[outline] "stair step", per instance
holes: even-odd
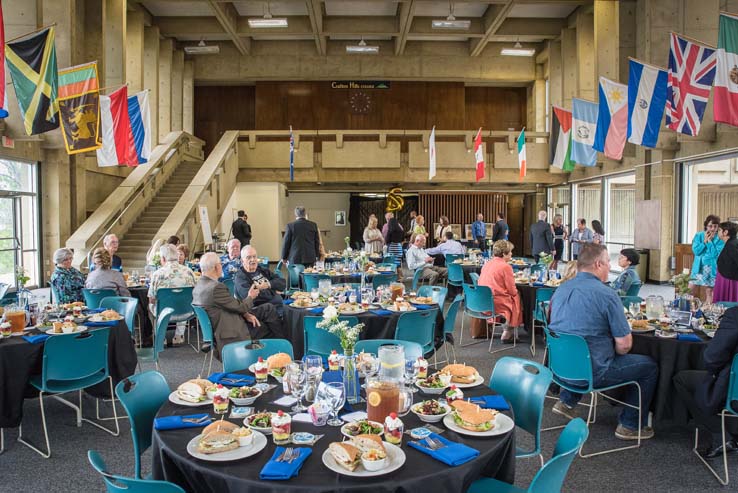
[[[126,237],[125,242],[126,246],[132,246],[130,247],[136,246],[134,247],[145,246],[150,247],[151,245],[151,240],[149,239],[130,239]]]
[[[119,250],[121,254],[120,256],[123,257],[127,255],[133,254],[134,256],[137,254],[146,254],[150,248],[150,245],[145,245],[143,246],[124,246],[126,247],[121,246]]]
[[[133,227],[122,239],[122,241],[127,243],[130,241],[136,241],[140,240],[149,241],[152,239],[152,235],[144,233],[135,232],[131,233],[130,231],[133,231]]]

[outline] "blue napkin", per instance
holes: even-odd
[[[198,427],[203,427],[210,424],[211,420],[205,420],[201,423],[183,422],[183,418],[199,419],[210,415],[206,414],[200,414],[181,416],[167,416],[154,418],[154,428],[157,430],[170,430],[187,428]]]
[[[301,467],[305,461],[312,453],[312,449],[304,447],[294,449],[299,452],[299,456],[290,463],[285,461],[276,463],[276,459],[285,451],[285,447],[276,447],[274,454],[269,461],[265,464],[260,473],[259,477],[263,480],[287,480],[298,475]]]
[[[106,309],[104,308],[90,308],[83,310],[83,313],[86,314],[94,314],[103,312]]]
[[[532,286],[539,287],[543,287],[546,285],[542,282],[534,282],[533,281]]]
[[[414,303],[413,304],[416,308],[420,310],[424,310],[433,308],[433,306],[431,305]]]
[[[314,314],[321,315],[323,314],[324,308],[325,307],[316,307],[308,310],[310,312]]]
[[[439,440],[447,446],[437,450],[431,450],[412,441],[408,442],[409,446],[426,454],[450,466],[458,466],[476,458],[480,452],[466,445],[448,440],[433,432],[430,437]]]
[[[117,326],[119,322],[120,321],[114,320],[110,320],[112,321],[98,321],[100,322],[86,321],[85,320],[84,325],[88,327],[106,327]]]
[[[47,334],[41,334],[39,335],[27,336],[22,336],[23,339],[32,344],[39,344],[43,342],[51,336]]]
[[[389,310],[383,309],[372,309],[374,310],[370,310],[370,312],[380,316],[389,316],[393,314],[393,312]]]
[[[288,305],[292,304],[295,300],[291,298],[286,298],[288,299],[284,299],[283,302],[284,305]]]
[[[677,336],[677,340],[683,341],[696,342],[702,342],[702,339],[695,334],[685,333],[686,334],[678,333]]]
[[[472,403],[476,404],[483,408],[489,409],[493,409],[502,411],[509,410],[510,408],[504,397],[500,395],[487,395],[483,396],[479,396],[473,397],[469,399]]]
[[[255,379],[253,376],[234,373],[216,372],[207,377],[208,380],[216,384],[221,384],[225,386],[232,387],[249,386],[254,385]],[[228,381],[226,382],[222,381],[224,378],[233,381]]]
[[[350,277],[360,277],[361,275],[361,273],[352,273],[351,272]]]

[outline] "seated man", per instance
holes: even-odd
[[[282,296],[276,292],[286,290],[286,281],[276,276],[268,269],[259,265],[259,262],[256,249],[248,244],[242,249],[241,254],[242,266],[236,274],[234,278],[235,284],[235,294],[238,299],[242,299],[246,298],[251,287],[254,286],[260,291],[254,302],[254,306],[259,306],[269,302],[274,305],[280,317],[283,315],[284,308]]]
[[[447,231],[445,234],[446,241],[435,247],[431,248],[425,250],[426,254],[433,256],[439,255],[445,260],[445,254],[464,254],[465,250],[462,244],[458,241],[454,240],[454,235],[452,231]]]
[[[673,381],[679,395],[692,415],[698,427],[709,430],[711,442],[702,454],[707,458],[712,458],[722,454],[721,418],[717,415],[725,406],[732,362],[738,351],[738,308],[730,308],[724,315],[713,339],[709,341],[702,355],[704,370],[682,370],[674,376]],[[725,419],[726,427],[726,451],[730,453],[738,450],[738,419]]]
[[[640,385],[642,402],[641,415],[641,440],[653,437],[653,428],[647,427],[648,413],[658,378],[658,366],[649,356],[628,354],[632,346],[632,336],[620,299],[616,293],[606,285],[610,268],[610,261],[607,249],[604,245],[590,243],[582,246],[577,261],[578,273],[575,278],[562,284],[555,292],[551,301],[551,320],[549,327],[551,331],[582,336],[586,341],[590,351],[594,387],[603,387],[633,380]],[[638,410],[623,405],[615,433],[616,437],[623,440],[636,440],[638,436]],[[560,400],[553,406],[553,412],[571,419],[576,417],[575,407],[582,395],[561,389]],[[638,406],[638,390],[634,385],[625,386],[625,402]]]
[[[433,265],[433,257],[431,257],[425,252],[424,248],[426,240],[424,235],[417,235],[413,244],[408,249],[406,253],[406,257],[408,268],[414,272],[420,269],[422,270],[421,279],[428,280],[430,284],[434,284],[439,280],[447,278],[447,269],[443,267],[438,267]]]
[[[193,291],[193,304],[203,307],[207,313],[213,328],[216,345],[216,356],[220,361],[220,349],[227,344],[248,339],[250,334],[252,339],[265,338],[284,338],[284,333],[281,322],[273,305],[269,303],[257,307],[253,306],[253,300],[259,295],[259,290],[254,286],[249,290],[245,299],[240,302],[231,296],[226,286],[217,280],[222,277],[222,268],[219,258],[215,253],[210,252],[203,255],[200,261],[200,266],[202,274]]]
[[[617,292],[619,296],[626,296],[632,284],[640,284],[641,280],[635,268],[639,264],[640,258],[638,251],[632,248],[627,248],[620,251],[618,265],[623,269],[616,279],[611,283],[611,287]]]
[[[191,287],[195,287],[195,279],[191,270],[184,265],[180,264],[178,260],[179,253],[173,244],[165,244],[160,247],[159,252],[162,266],[152,274],[150,286],[148,292],[149,304],[149,308],[152,314],[156,315],[156,297],[158,289],[163,288],[170,288]],[[174,338],[172,340],[172,344],[177,345],[184,343],[184,335],[186,328],[186,322],[178,320],[176,316],[170,319],[171,322],[177,322]],[[184,316],[181,320],[186,319]]]
[[[227,242],[227,253],[220,257],[220,261],[222,265],[223,277],[224,280],[233,278],[241,267],[241,259],[240,255],[241,247],[241,242],[237,239],[234,238]]]

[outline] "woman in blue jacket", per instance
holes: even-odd
[[[694,261],[692,265],[690,280],[690,286],[694,292],[694,286],[704,286],[706,293],[704,302],[708,303],[712,303],[712,291],[715,284],[715,280],[717,272],[717,259],[725,244],[718,236],[717,232],[720,218],[715,215],[708,215],[703,224],[704,230],[696,234],[692,243],[692,250],[694,254]]]

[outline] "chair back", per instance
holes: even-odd
[[[452,261],[459,259],[463,260],[465,258],[465,254],[451,254],[447,253],[444,255],[446,266],[447,266],[452,263],[454,262]]]
[[[393,261],[391,262],[383,262],[376,265],[377,268],[389,268],[393,269],[393,273],[397,266]]]
[[[164,346],[166,339],[166,331],[171,317],[174,313],[174,308],[167,307],[160,312],[157,318],[154,336],[154,342],[152,356],[153,354],[153,361],[158,361],[158,354],[164,350]]]
[[[280,259],[276,266],[274,271],[274,275],[280,278],[284,278],[284,276],[281,270],[283,266],[283,260]]]
[[[61,298],[60,294],[53,283],[50,283],[51,293],[51,302],[56,304],[61,302]],[[4,292],[0,297],[4,296]]]
[[[129,417],[134,450],[135,466],[135,478],[141,478],[141,466],[140,457],[151,445],[154,419],[160,408],[168,399],[170,389],[163,375],[156,371],[148,371],[133,375],[119,382],[115,388],[115,394],[120,401]]]
[[[207,313],[205,309],[201,306],[191,305],[201,329],[203,340],[204,342],[213,343],[213,331],[211,322]]]
[[[305,291],[309,292],[313,290],[319,288],[319,281],[326,279],[330,280],[331,279],[330,275],[324,274],[315,274],[303,273],[303,277],[304,287]]]
[[[638,281],[640,282],[635,282],[631,284],[627,292],[626,293],[627,296],[637,296],[639,293],[642,286],[642,282]]]
[[[0,283],[0,298],[1,300],[5,296],[7,292],[10,287],[10,284],[8,283]]]
[[[530,272],[531,274],[540,272],[544,271],[547,267],[543,264],[541,263],[538,263],[530,265]]]
[[[397,280],[397,275],[393,273],[394,274],[376,274],[372,279],[372,286],[375,291],[377,289],[381,286],[388,286]]]
[[[531,493],[550,492],[560,492],[571,464],[588,437],[588,429],[584,421],[580,418],[576,418],[568,423],[557,440],[553,456],[538,472],[532,481],[527,491]]]
[[[421,286],[417,293],[417,296],[422,297],[432,297],[433,293],[437,293],[438,303],[440,309],[442,309],[445,303],[445,300],[448,293],[448,288],[440,286],[430,286]]]
[[[164,481],[135,479],[111,474],[107,471],[107,466],[99,453],[93,450],[88,450],[88,460],[96,471],[100,473],[106,485],[106,492],[112,493],[185,493],[185,490],[175,484]]]
[[[294,359],[293,348],[291,342],[285,339],[259,339],[259,343],[264,347],[259,349],[251,349],[247,348],[251,343],[251,341],[239,341],[225,345],[222,349],[222,353],[223,371],[227,373],[245,370],[252,364],[258,361],[259,356],[265,359],[272,355],[281,352],[287,353]]]
[[[396,256],[392,255],[384,255],[382,261],[383,264],[391,264],[391,265],[396,267],[398,264]]]
[[[448,284],[456,286],[461,286],[464,282],[464,277],[463,268],[461,264],[447,263]]]
[[[416,342],[422,346],[423,353],[426,354],[432,351],[433,347],[435,328],[435,323],[438,312],[437,308],[426,310],[418,310],[401,314],[397,323],[395,334],[395,339],[407,341]]]
[[[463,301],[463,295],[457,295],[449,307],[446,313],[444,321],[444,334],[453,334],[455,327],[456,320],[458,311],[460,306]]]
[[[86,307],[94,309],[99,308],[101,300],[108,297],[114,297],[119,294],[113,289],[94,289],[84,288],[82,291]]]
[[[463,287],[466,311],[469,311],[479,313],[485,313],[489,312],[494,313],[494,303],[491,289],[487,286],[475,285],[464,283]]]
[[[422,346],[415,342],[403,340],[389,339],[367,339],[367,340],[358,340],[354,349],[355,355],[363,351],[377,355],[380,347],[384,345],[399,345],[403,346],[406,360],[414,360],[424,355]]]
[[[48,392],[62,392],[66,388],[75,390],[91,386],[106,379],[109,375],[108,362],[108,344],[110,328],[105,326],[100,328],[81,333],[57,336],[47,339],[43,348],[42,371],[42,390]]]
[[[307,316],[303,318],[304,334],[305,355],[319,355],[326,361],[332,350],[341,350],[340,338],[336,335],[324,329],[316,327],[317,323],[321,321],[323,317],[311,316]],[[354,316],[341,316],[338,320],[346,320],[351,326],[359,324],[358,318]]]
[[[738,415],[738,354],[736,354],[733,360],[730,373],[729,383],[725,408],[734,414]]]
[[[472,282],[472,284],[476,286],[480,277],[479,273],[473,272],[469,273],[469,275]]]
[[[233,277],[230,277],[222,279],[222,283],[226,286],[231,296],[235,296],[235,280]]]
[[[590,352],[586,342],[581,336],[554,332],[544,327],[549,351],[549,366],[557,383],[561,380],[574,381],[582,384],[581,394],[591,391],[593,386],[593,378]],[[562,386],[572,386],[571,382]]]
[[[133,297],[119,297],[115,296],[103,298],[100,302],[99,308],[112,309],[121,314],[124,318],[127,326],[131,334],[133,335],[135,330],[135,320],[138,304],[138,299]]]
[[[495,365],[489,383],[489,387],[506,398],[511,405],[515,418],[516,425],[534,436],[534,449],[530,452],[518,455],[538,455],[540,451],[540,432],[546,394],[552,381],[552,371],[537,362],[513,357],[502,357]]]
[[[719,302],[715,302],[715,304],[721,305],[725,307],[726,309],[731,308],[738,306],[738,302],[731,302],[725,301],[721,301]]]
[[[287,268],[289,278],[288,289],[295,290],[300,290],[300,275],[305,269],[304,265],[300,264],[289,264]]]
[[[160,288],[156,291],[157,309],[157,314],[161,312],[164,308],[173,308],[172,316],[179,317],[193,316],[192,306],[193,294],[193,287],[179,287],[177,288]]]
[[[412,283],[412,288],[413,292],[418,290],[418,286],[421,281],[421,278],[423,270],[421,267],[414,272]]]
[[[533,320],[543,321],[547,319],[545,308],[550,301],[553,295],[555,290],[551,288],[540,288],[536,290],[536,297],[533,309]]]

